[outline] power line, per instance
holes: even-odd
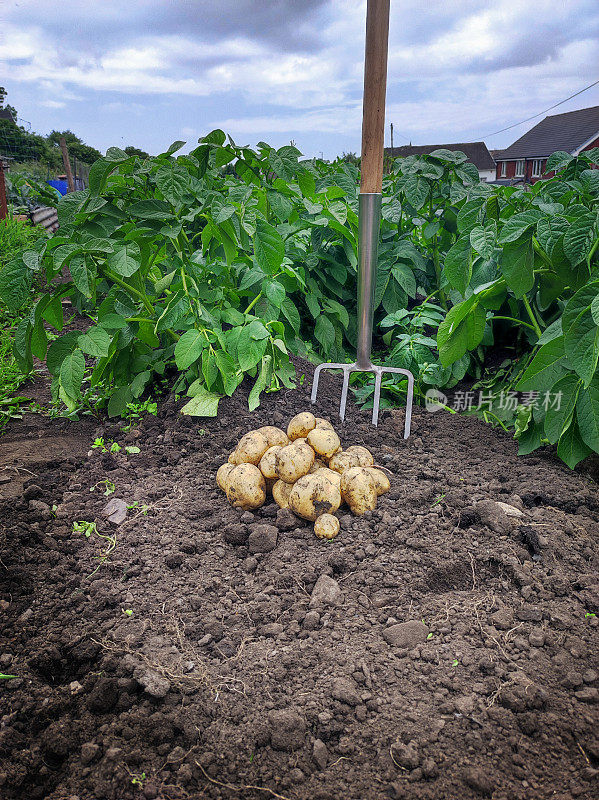
[[[565,99],[534,115],[517,123],[510,125],[492,133],[487,134],[481,138],[483,139],[511,129],[532,120],[572,99],[586,91],[599,83],[599,79]]]

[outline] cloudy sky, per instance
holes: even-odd
[[[304,154],[331,156],[360,149],[360,138],[365,2],[356,0],[0,0],[0,84],[8,88],[8,100],[38,133],[68,127],[97,148],[133,144],[156,154],[178,138],[193,143],[212,128],[221,127],[239,143],[254,144],[261,139],[280,147],[292,139]],[[534,121],[493,137],[489,134],[551,106],[599,78],[599,2],[590,0],[392,0],[386,121],[394,123],[396,145],[485,140],[489,148],[506,146],[532,126]],[[599,104],[598,85],[550,113],[557,113]]]

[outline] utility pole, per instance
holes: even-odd
[[[66,142],[64,137],[60,137],[60,146],[62,153],[63,163],[67,179],[68,193],[74,192],[74,182],[70,164]]]
[[[0,158],[0,220],[6,219],[8,216],[8,210],[6,192],[4,174],[4,166],[3,161],[1,156]]]
[[[393,146],[394,148],[393,141],[393,123],[390,124],[391,144],[391,154],[392,158],[394,154],[393,151]]]

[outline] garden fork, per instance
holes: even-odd
[[[339,415],[343,422],[345,414],[350,374],[354,372],[372,372],[375,376],[372,424],[377,427],[383,373],[405,374],[408,382],[404,430],[404,439],[410,435],[414,380],[413,374],[406,369],[378,366],[371,363],[371,352],[376,274],[381,211],[384,143],[385,101],[390,0],[368,0],[367,8],[364,86],[361,164],[361,181],[359,199],[357,318],[357,358],[353,364],[324,363],[317,366],[314,375],[311,397],[312,405],[316,402],[320,372],[326,370],[339,369],[343,371],[343,384]]]

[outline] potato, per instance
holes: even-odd
[[[241,463],[240,456],[237,450],[235,450],[229,455],[228,459],[228,463],[232,464],[233,465],[237,465]]]
[[[354,445],[346,448],[345,452],[355,456],[358,460],[358,466],[365,467],[374,465],[374,458],[368,449],[362,446]]]
[[[235,466],[228,475],[227,498],[234,507],[246,510],[256,509],[264,504],[266,497],[266,487],[264,477],[257,466],[246,462]]]
[[[334,516],[330,514],[323,514],[315,520],[314,527],[315,535],[319,538],[331,540],[336,537],[339,532],[340,526],[339,520]]]
[[[282,447],[276,444],[275,446],[269,447],[262,457],[258,465],[260,470],[266,479],[277,479],[278,477],[275,470],[275,460],[276,454]]]
[[[322,429],[315,428],[307,435],[307,442],[317,454],[326,458],[333,456],[340,446],[340,439],[334,430]]]
[[[375,488],[378,497],[390,490],[390,481],[388,476],[380,469],[368,466],[370,467],[364,467],[374,480]]]
[[[294,440],[301,437],[306,437],[309,432],[316,426],[316,419],[311,412],[301,412],[293,417],[289,423],[287,430],[287,434],[290,440]]]
[[[343,472],[340,484],[341,494],[343,498],[348,504],[352,512],[357,515],[361,515],[369,510],[373,510],[376,506],[377,496],[374,479],[364,468],[358,467],[352,467]]]
[[[277,446],[285,446],[289,444],[289,439],[286,433],[280,428],[273,426],[264,426],[256,430],[265,436],[268,442],[269,447]]]
[[[269,446],[267,438],[264,434],[257,431],[251,431],[243,436],[239,442],[236,451],[239,463],[249,463],[257,465]]]
[[[228,485],[228,477],[230,472],[234,469],[234,465],[230,463],[226,463],[218,468],[216,476],[216,481],[219,488],[226,493]]]
[[[297,439],[293,440],[292,444],[296,445],[303,444],[308,444],[307,439],[306,437],[298,437]]]
[[[289,496],[294,485],[286,483],[281,480],[277,480],[272,487],[272,496],[276,503],[282,508],[289,508]]]
[[[318,458],[315,458],[315,460],[310,470],[309,469],[309,474],[316,472],[323,469],[328,469],[328,468],[325,462]]]
[[[315,417],[316,423],[316,428],[321,429],[334,430],[333,426],[328,420],[319,417]]]
[[[339,491],[328,479],[316,473],[311,475],[306,475],[298,479],[294,485],[289,496],[289,507],[294,513],[303,518],[312,521],[323,514],[336,511],[341,503],[341,496]]]
[[[278,477],[287,483],[293,484],[301,477],[307,474],[314,463],[315,457],[314,451],[307,445],[298,445],[293,444],[280,448],[275,455],[275,472]]]
[[[327,467],[323,468],[325,469],[319,470],[319,474],[323,476],[332,483],[338,488],[340,488],[341,474]]]
[[[329,468],[341,474],[346,470],[353,467],[358,467],[359,465],[357,457],[345,451],[341,453],[335,453],[329,460],[328,464]]]

